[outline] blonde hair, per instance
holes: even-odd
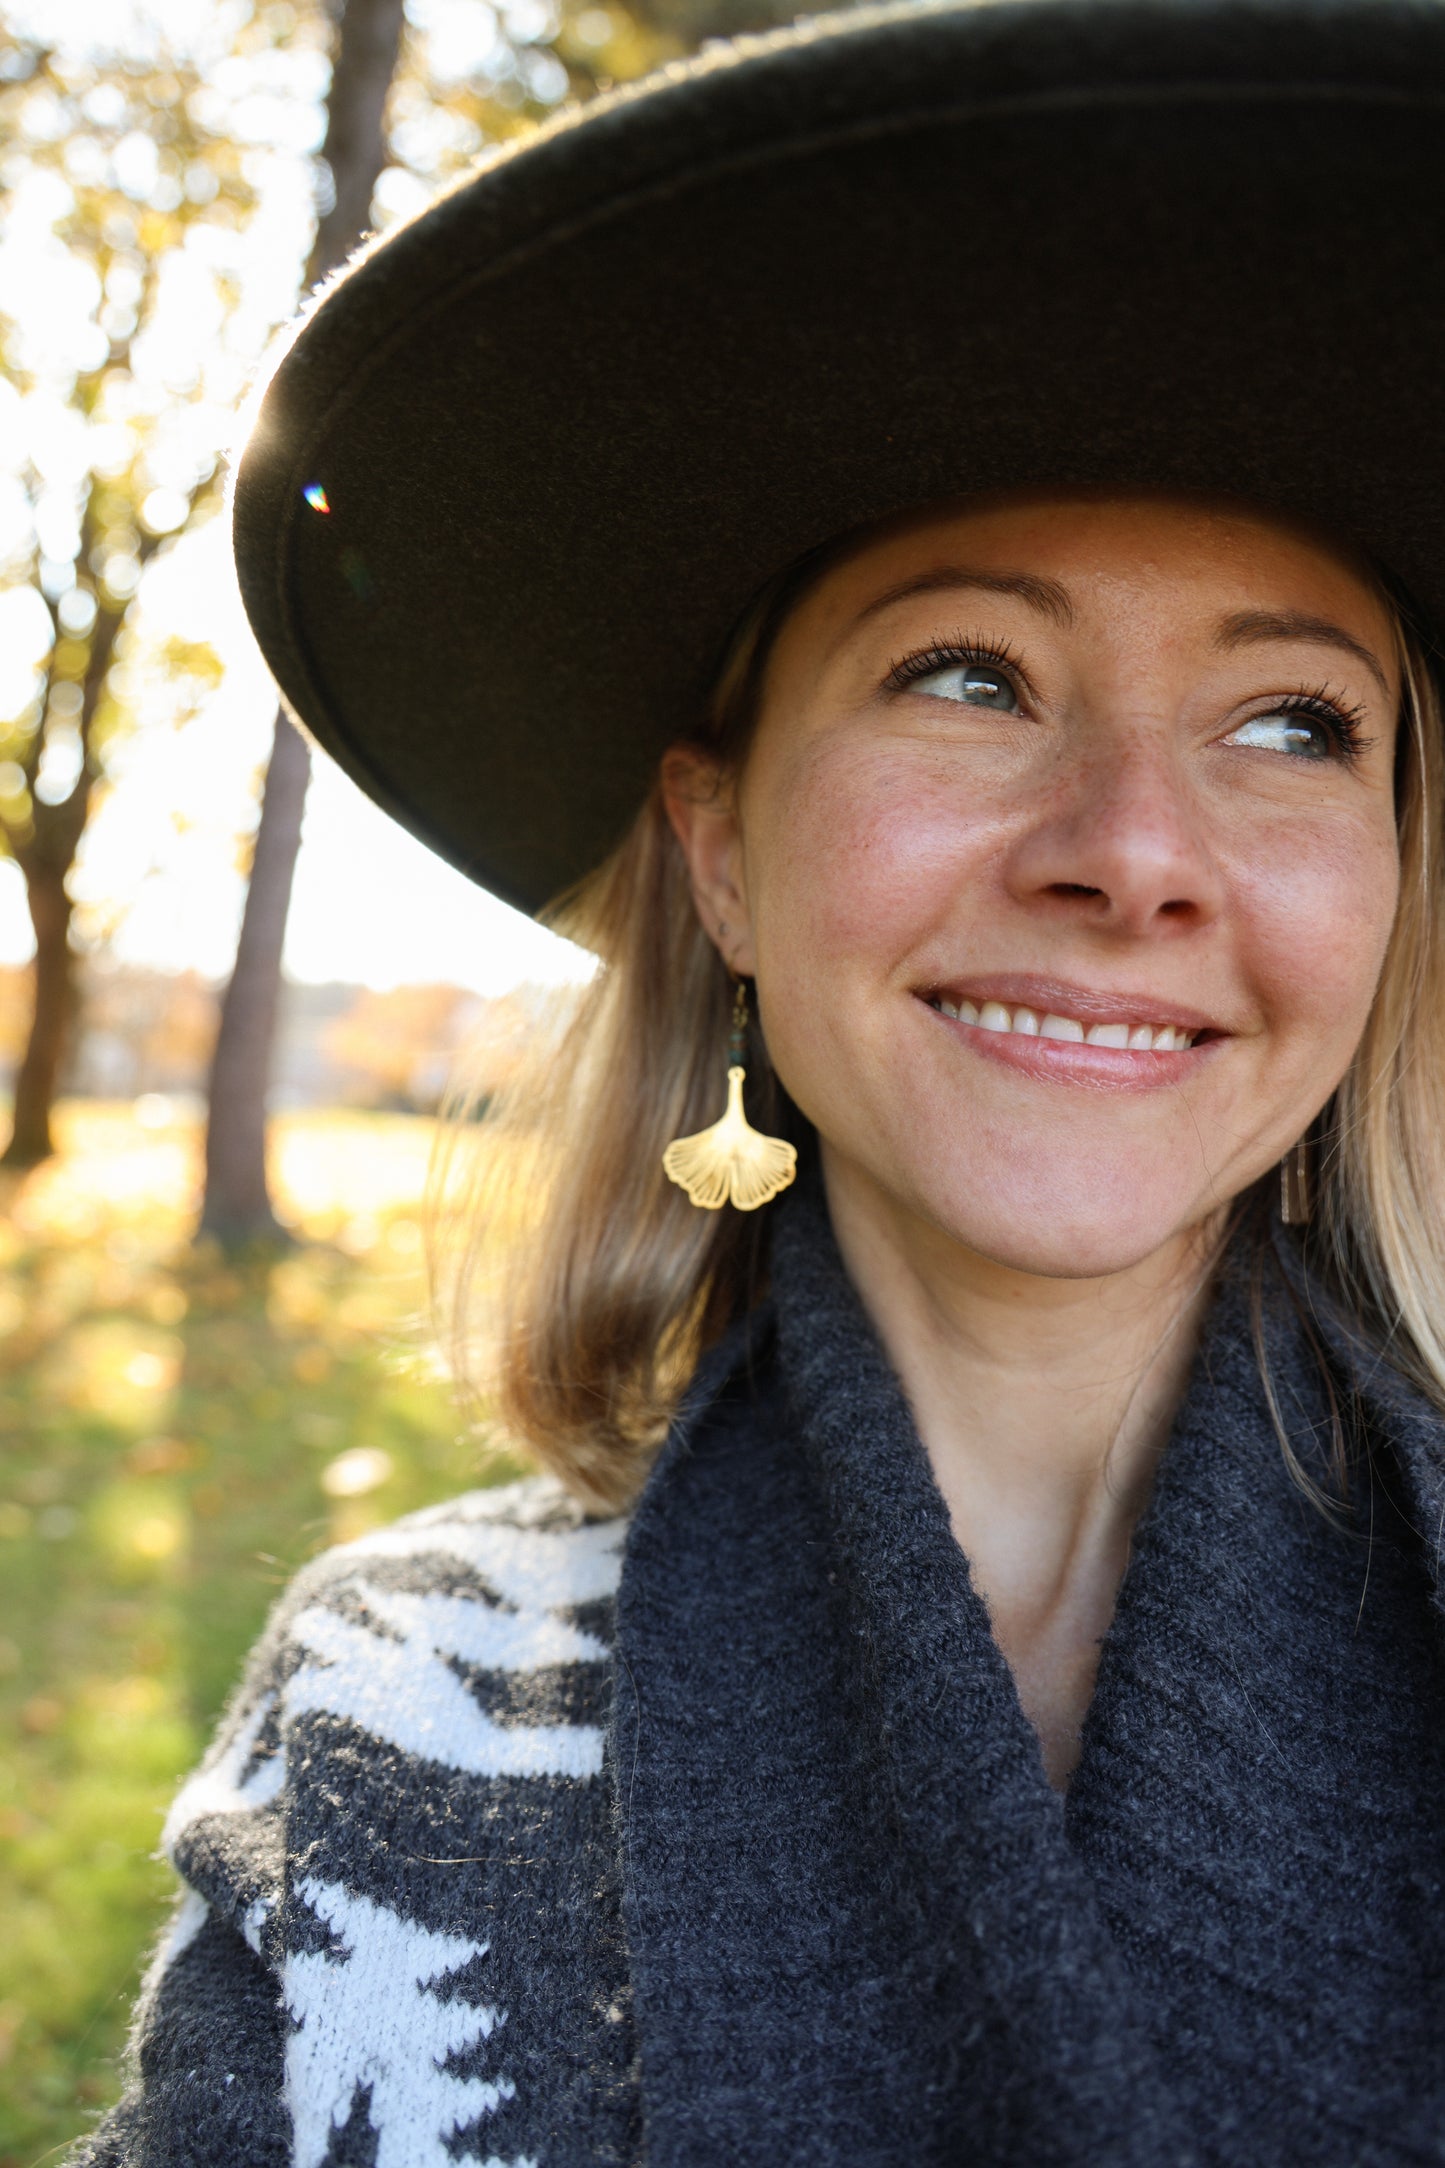
[[[663,1147],[717,1117],[731,1001],[729,976],[694,907],[686,864],[655,782],[627,835],[609,859],[543,916],[601,960],[594,979],[555,1004],[514,1073],[478,1118],[478,1090],[463,1079],[451,1094],[433,1181],[433,1283],[438,1322],[455,1371],[502,1435],[559,1476],[589,1510],[617,1511],[636,1494],[698,1357],[765,1288],[768,1214],[698,1211],[661,1170]],[[1445,874],[1437,833],[1445,772],[1441,699],[1421,642],[1391,598],[1404,686],[1396,781],[1402,892],[1374,1002],[1350,1069],[1315,1127],[1320,1143],[1311,1249],[1368,1335],[1442,1410],[1445,1401]],[[791,606],[834,551],[793,567],[761,593],[736,637],[698,743],[728,776],[745,756],[772,639]],[[808,1150],[813,1134],[772,1073],[755,1022],[747,1061],[749,1118]],[[1275,1423],[1294,1479],[1328,1510],[1330,1503],[1297,1459],[1277,1405]],[[1337,1421],[1332,1477],[1347,1491],[1349,1446]],[[1270,1195],[1271,1174],[1242,1206]]]
[[[1445,723],[1440,690],[1422,642],[1400,612],[1396,613],[1403,691],[1396,792],[1401,878],[1396,917],[1369,1017],[1350,1066],[1320,1122],[1321,1160],[1318,1204],[1310,1249],[1368,1336],[1435,1405],[1445,1411],[1445,939],[1445,859],[1439,825],[1445,798]]]

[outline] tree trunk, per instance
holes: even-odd
[[[307,744],[282,711],[278,710],[233,974],[222,1008],[210,1080],[202,1233],[214,1235],[227,1245],[285,1238],[269,1199],[265,1155],[267,1104],[281,982],[281,959],[310,768]]]
[[[403,0],[341,0],[333,57],[333,75],[327,103],[327,129],[320,154],[331,180],[331,199],[322,210],[305,280],[309,287],[343,262],[369,226],[372,194],[386,160],[385,106],[398,55],[403,21]]]
[[[232,1245],[283,1238],[270,1201],[265,1154],[267,1107],[281,979],[281,958],[310,766],[309,747],[282,712],[278,713],[235,966],[223,1002],[209,1089],[205,1191],[200,1230]],[[307,272],[308,287],[343,261],[369,223],[371,196],[386,158],[384,111],[402,32],[403,0],[341,0],[322,160],[330,175],[330,200],[324,204]]]
[[[23,1169],[36,1165],[53,1151],[50,1114],[78,1003],[75,956],[68,937],[73,906],[66,885],[87,822],[95,773],[94,726],[113,660],[125,605],[99,608],[93,627],[81,687],[81,770],[68,796],[56,804],[35,795],[45,740],[45,724],[38,726],[26,751],[24,773],[30,795],[31,833],[23,840],[11,834],[11,852],[23,874],[36,945],[33,967],[32,1012],[26,1047],[16,1078],[13,1130],[0,1164]],[[82,519],[82,558],[87,562],[98,536],[96,493],[92,487]],[[156,546],[152,537],[141,546],[144,561]],[[49,707],[50,689],[48,682],[43,706]]]
[[[16,1077],[12,1132],[0,1165],[21,1169],[33,1167],[50,1156],[54,1148],[50,1117],[75,1002],[74,956],[68,939],[72,906],[65,887],[65,869],[43,865],[27,871],[27,899],[36,941],[33,1014],[25,1052]]]

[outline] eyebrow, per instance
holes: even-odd
[[[953,566],[940,566],[898,584],[875,597],[856,615],[854,627],[904,600],[921,594],[972,591],[1015,597],[1062,628],[1069,629],[1076,623],[1076,611],[1067,590],[1058,582],[1026,574],[997,574]],[[1303,612],[1240,611],[1225,618],[1215,634],[1215,645],[1224,652],[1260,642],[1304,640],[1331,646],[1361,662],[1371,673],[1388,699],[1391,690],[1382,664],[1369,648],[1331,620]]]
[[[1330,646],[1359,660],[1372,674],[1388,699],[1391,691],[1382,664],[1369,648],[1331,620],[1300,612],[1243,611],[1225,618],[1215,635],[1215,645],[1225,651],[1265,641],[1306,640]]]
[[[911,578],[878,595],[860,611],[854,621],[856,626],[905,599],[916,595],[949,591],[974,591],[1015,597],[1065,629],[1075,624],[1075,610],[1066,589],[1057,582],[1025,574],[996,574],[945,565]]]

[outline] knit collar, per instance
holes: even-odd
[[[1048,2087],[1089,2138],[1092,2160],[1158,2162],[1158,2134],[1170,2121],[1143,2013],[1136,2005],[1088,1875],[1066,1842],[1063,1803],[1048,1782],[1038,1741],[997,1643],[902,1391],[847,1275],[829,1221],[820,1179],[799,1191],[775,1230],[774,1267],[780,1349],[792,1415],[829,1512],[882,1735],[888,1740],[895,1810],[929,1891],[942,1976],[967,1968],[1007,2016],[1021,2066],[1049,2074]],[[1169,2157],[1183,2164],[1194,2157],[1181,2128]]]
[[[753,2157],[855,2163],[954,2157],[966,2121],[970,2161],[1179,2165],[1217,2159],[1198,2132],[1220,2114],[1179,2061],[1174,1958],[1153,1943],[1180,1930],[1158,1894],[1158,1875],[1270,1877],[1279,1845],[1308,1848],[1311,1805],[1352,1777],[1320,1693],[1337,1691],[1347,1727],[1396,1689],[1396,1671],[1349,1645],[1349,1619],[1367,1564],[1356,1533],[1332,1534],[1288,1479],[1260,1377],[1247,1256],[1231,1257],[1125,1575],[1067,1799],[1055,1795],[900,1388],[843,1268],[817,1178],[801,1182],[775,1217],[772,1302],[749,1316],[703,1366],[634,1520],[619,1606],[618,1776],[652,2168]],[[1396,1441],[1406,1510],[1429,1511],[1441,1426],[1320,1304],[1312,1306],[1329,1355],[1376,1440]],[[1301,1458],[1322,1473],[1330,1394],[1300,1321],[1312,1290],[1266,1255],[1256,1311],[1270,1372]],[[1386,1638],[1410,1642],[1397,1691],[1434,1694],[1433,1653],[1403,1551],[1395,1575],[1374,1569]],[[1394,1792],[1378,1777],[1387,1845],[1410,1823],[1409,1758]],[[1248,1932],[1217,1963],[1261,1968]],[[1257,2132],[1265,2107],[1242,2102],[1243,2126]],[[1312,1896],[1325,1938],[1341,1926]]]

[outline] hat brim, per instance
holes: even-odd
[[[276,369],[236,475],[233,532],[244,600],[264,652],[295,715],[372,797],[479,883],[532,911],[599,862],[627,828],[667,742],[695,730],[731,626],[764,579],[821,542],[914,504],[1022,485],[1116,485],[1242,496],[1331,529],[1387,566],[1431,626],[1444,623],[1445,10],[1404,1],[1024,0],[1022,5],[905,6],[809,26],[703,62],[546,129],[375,246],[331,289]]]

